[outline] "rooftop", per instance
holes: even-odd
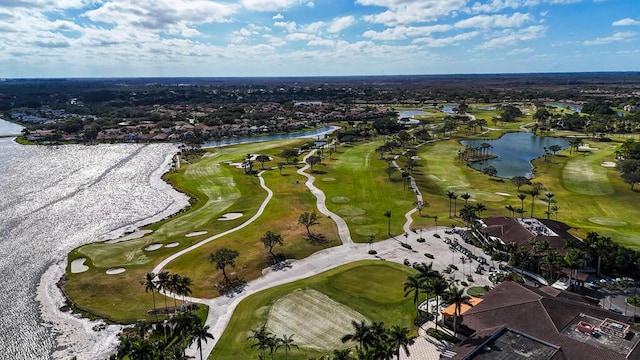
[[[522,332],[504,327],[502,327],[491,335],[488,339],[477,347],[476,350],[466,356],[463,360],[486,360],[515,360],[519,359],[536,360],[546,360],[550,359],[559,352],[559,347],[555,345],[551,344]]]

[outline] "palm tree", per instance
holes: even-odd
[[[556,195],[550,192],[548,192],[544,194],[547,199],[548,204],[547,215],[547,219],[549,219],[551,214],[551,208],[552,198]]]
[[[542,185],[538,183],[534,183],[532,186],[531,191],[530,189],[529,194],[532,198],[531,209],[530,215],[532,219],[534,216],[534,208],[535,198],[540,194],[542,187]]]
[[[156,309],[155,296],[156,285],[154,281],[156,274],[152,272],[147,272],[145,275],[145,280],[140,283],[145,286],[145,292],[152,291],[153,308],[156,321],[157,323],[158,321],[158,317]]]
[[[434,321],[436,325],[436,331],[438,324],[437,325],[438,318],[438,314],[440,310],[439,307],[439,297],[445,293],[449,286],[448,282],[444,278],[440,277],[435,277],[437,278],[432,279],[429,285],[430,285],[432,292],[436,297],[436,306],[435,319]]]
[[[468,193],[464,193],[460,195],[460,198],[464,199],[465,201],[464,205],[466,206],[468,202],[468,201],[471,197],[472,196]]]
[[[190,278],[186,276],[181,276],[177,285],[176,292],[177,293],[175,294],[182,295],[183,299],[183,303],[186,303],[186,296],[191,295],[192,291],[190,287],[192,284],[192,282]]]
[[[553,249],[549,249],[545,255],[541,260],[540,265],[546,269],[547,275],[550,280],[555,280],[555,275],[559,266],[564,262],[563,258]]]
[[[521,209],[524,209],[524,200],[526,197],[526,195],[522,193],[520,193],[519,192],[518,197],[521,201]],[[521,214],[521,218],[522,220],[523,216],[522,214],[525,212],[523,210],[523,213]]]
[[[351,356],[351,348],[346,348],[348,349],[334,349],[333,354],[333,360],[351,360],[355,359]]]
[[[264,359],[264,350],[269,348],[269,344],[270,340],[269,339],[272,335],[266,328],[266,326],[263,326],[258,329],[251,329],[252,335],[247,338],[247,340],[253,339],[256,342],[250,346],[253,348],[257,348],[260,353],[260,359]]]
[[[509,211],[510,211],[511,216],[513,219],[514,215],[515,209],[512,205],[508,205],[504,207]]]
[[[171,292],[172,292],[176,295],[178,295],[178,289],[180,281],[181,276],[178,274],[171,274],[168,285]],[[174,314],[177,310],[177,298],[178,297],[174,296]]]
[[[583,251],[579,249],[574,248],[568,253],[563,257],[564,262],[566,266],[570,268],[569,281],[569,287],[572,288],[572,278],[573,274],[580,266],[583,261],[585,255]]]
[[[200,323],[200,324],[192,329],[191,336],[192,334],[191,343],[195,341],[200,354],[200,359],[203,360],[202,347],[202,341],[206,342],[210,339],[214,339],[214,336],[208,332],[209,328],[209,325],[204,325]]]
[[[419,275],[412,275],[408,276],[406,281],[404,283],[404,298],[412,294],[413,294],[413,299],[414,305],[416,309],[416,317],[418,314],[418,309],[419,297],[420,293],[424,286],[424,280],[419,279]]]
[[[284,347],[285,351],[285,360],[289,359],[288,358],[288,353],[291,349],[292,347],[299,348],[297,344],[294,344],[293,336],[294,334],[289,335],[291,336],[284,335],[280,338],[279,339],[279,343],[276,348]]]
[[[476,212],[478,213],[478,217],[480,217],[482,211],[488,210],[485,204],[479,202],[477,203],[476,203],[474,207]]]
[[[453,199],[454,205],[454,210],[453,212],[454,216],[457,216],[457,201],[458,195],[454,193]]]
[[[150,340],[144,339],[136,339],[130,343],[130,347],[128,353],[130,360],[151,360],[155,359],[155,347]]]
[[[349,334],[344,335],[341,339],[342,342],[345,343],[349,341],[353,341],[358,343],[361,348],[368,344],[371,338],[371,334],[369,326],[363,320],[359,323],[352,319],[351,323],[353,327],[353,332]]]
[[[458,335],[457,334],[457,319],[460,314],[462,304],[466,304],[472,306],[470,302],[471,297],[465,294],[464,289],[459,289],[455,287],[450,287],[447,292],[447,296],[450,304],[454,304],[454,322],[453,320],[454,336]]]
[[[390,229],[391,213],[390,209],[389,211],[388,209],[386,212],[385,210],[384,216],[388,218],[388,235],[391,236]]]
[[[161,271],[161,272],[157,274],[157,280],[156,278],[155,284],[158,289],[158,291],[163,293],[164,297],[165,310],[165,314],[168,314],[167,299],[166,300],[167,295],[167,291],[169,291],[170,273],[167,271]]]
[[[449,199],[449,216],[451,219],[452,215],[452,200],[457,196],[455,192],[452,191],[448,191],[446,194]]]
[[[409,336],[410,331],[408,328],[399,326],[400,325],[394,325],[389,329],[388,334],[388,341],[395,352],[396,358],[400,360],[400,353],[401,349],[404,349],[406,356],[410,357],[409,346],[413,345],[415,341],[415,336]]]

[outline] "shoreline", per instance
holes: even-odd
[[[91,320],[68,311],[60,311],[61,307],[66,305],[67,298],[65,293],[58,287],[58,283],[66,274],[70,250],[66,252],[65,257],[47,267],[40,277],[36,289],[35,299],[38,304],[41,320],[44,327],[48,328],[56,346],[50,354],[51,359],[67,359],[75,356],[78,360],[85,359],[107,358],[116,351],[119,335],[125,326],[119,325],[106,325],[104,320]],[[150,186],[168,195],[172,199],[172,203],[156,214],[134,222],[103,234],[100,238],[86,244],[119,238],[131,231],[163,220],[178,213],[189,205],[189,197],[174,188],[161,177],[171,169],[172,159],[179,150],[176,146],[172,152],[165,156],[164,160],[157,169],[153,171],[149,177]],[[103,329],[95,331],[94,327]]]

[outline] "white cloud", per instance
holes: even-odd
[[[275,21],[274,26],[283,28],[287,30],[288,32],[292,32],[296,31],[297,27],[297,26],[296,22],[292,21],[288,22],[276,22]]]
[[[367,21],[375,23],[381,23],[390,26],[415,23],[431,22],[445,16],[450,15],[464,8],[467,0],[355,0],[359,5],[385,7],[389,10],[376,14],[362,17]]]
[[[300,29],[302,32],[313,33],[319,33],[326,25],[326,23],[321,21],[316,21],[318,22],[313,22],[305,25],[301,25]]]
[[[516,12],[510,16],[504,15],[480,15],[456,22],[454,27],[461,28],[503,28],[520,27],[524,24],[531,21],[532,19],[531,15]]]
[[[334,19],[329,25],[327,29],[328,32],[333,33],[337,33],[351,26],[355,23],[355,17],[353,16],[344,16],[346,17],[342,17]]]
[[[414,37],[423,36],[428,36],[434,33],[448,31],[454,27],[450,25],[442,24],[441,25],[423,26],[419,27],[399,26],[388,28],[380,32],[369,30],[363,33],[363,36],[376,40],[384,40],[388,41],[397,40],[401,40]]]
[[[283,15],[280,13],[277,14],[272,17],[273,20],[279,20],[284,19],[284,15]]]
[[[308,1],[310,2],[307,2],[306,6],[310,8],[314,8],[315,7],[315,3],[312,1]]]
[[[314,39],[316,40],[312,40],[307,43],[308,46],[324,46],[331,47],[335,45],[337,43],[333,40],[327,39]]]
[[[301,4],[302,0],[241,0],[240,4],[246,8],[253,11],[277,11],[282,9],[286,9]]]
[[[305,41],[314,40],[318,39],[318,37],[314,35],[306,33],[291,33],[293,34],[288,34],[286,37],[287,40],[292,41]]]
[[[640,20],[633,19],[629,18],[626,18],[619,20],[612,23],[612,26],[640,26]]]
[[[520,48],[512,50],[506,53],[509,55],[517,55],[533,53],[534,51],[534,49],[528,47],[526,48]]]
[[[626,42],[631,40],[631,38],[635,37],[636,33],[634,32],[617,32],[612,35],[608,37],[601,37],[591,40],[587,40],[583,42],[583,45],[589,45],[587,46],[596,45],[602,45],[617,42]]]
[[[477,31],[473,31],[471,32],[458,34],[453,36],[440,38],[433,38],[429,37],[417,39],[412,42],[412,44],[424,44],[428,47],[440,47],[449,46],[458,43],[458,42],[468,40],[477,37],[480,33]]]
[[[490,49],[507,46],[513,46],[522,41],[534,40],[540,37],[545,33],[546,29],[544,26],[536,25],[514,31],[512,30],[506,30],[497,36],[481,44],[476,48],[483,49]]]

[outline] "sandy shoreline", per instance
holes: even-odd
[[[119,325],[112,325],[104,326],[104,321],[91,321],[85,318],[79,318],[69,312],[63,312],[58,309],[65,304],[65,297],[57,286],[57,282],[64,276],[66,268],[66,259],[49,267],[40,278],[36,293],[36,300],[39,304],[40,313],[43,325],[51,331],[57,345],[49,356],[53,359],[69,359],[75,356],[79,360],[105,359],[115,352],[118,342],[118,335],[124,327]],[[188,196],[177,191],[169,184],[162,180],[162,175],[171,169],[172,158],[178,150],[177,146],[174,152],[167,156],[161,166],[150,175],[149,182],[151,186],[169,195],[172,200],[171,204],[155,215],[139,220],[129,225],[110,231],[100,239],[95,239],[95,242],[118,239],[125,234],[136,230],[141,227],[161,220],[178,212],[188,205]],[[104,328],[100,330],[93,330],[97,325]]]

